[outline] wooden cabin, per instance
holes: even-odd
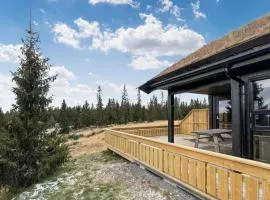
[[[228,127],[232,129],[232,145],[233,155],[236,156],[260,161],[270,163],[270,13],[263,17],[252,22],[239,29],[234,31],[223,37],[204,46],[163,71],[159,74],[139,87],[140,89],[148,94],[155,90],[159,89],[168,91],[168,141],[174,143],[174,95],[186,92],[201,94],[205,94],[209,96],[209,127],[213,129]],[[223,111],[227,108],[227,112]]]
[[[105,141],[108,148],[125,158],[174,183],[183,189],[202,199],[247,200],[270,200],[270,63],[270,13],[218,40],[214,41],[176,63],[139,87],[146,93],[159,89],[168,91],[168,126],[150,127],[135,127],[112,129],[105,129]],[[212,131],[225,128],[232,133],[231,146],[232,156],[203,149],[173,142],[183,133],[191,133],[201,129]],[[174,94],[189,92],[209,95],[209,109],[191,111],[178,125],[174,124]],[[153,138],[167,134],[169,143]],[[174,133],[178,135],[174,139]]]

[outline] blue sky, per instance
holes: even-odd
[[[20,40],[25,34],[25,30],[29,23],[29,14],[31,8],[34,27],[40,34],[41,42],[40,46],[44,55],[50,58],[50,62],[53,66],[50,73],[59,75],[58,80],[53,84],[51,92],[54,96],[53,106],[58,106],[64,97],[69,105],[81,104],[86,100],[94,104],[96,100],[96,87],[100,84],[103,90],[104,101],[109,97],[121,98],[122,86],[126,83],[130,100],[136,101],[136,87],[148,80],[170,65],[209,42],[218,38],[237,28],[241,27],[252,20],[265,15],[270,9],[270,0],[240,0],[236,1],[228,0],[210,0],[206,1],[200,0],[161,0],[157,1],[119,0],[25,0],[21,1],[9,0],[1,0],[0,13],[0,23],[1,27],[0,42],[0,107],[7,111],[13,102],[14,97],[10,90],[13,85],[10,78],[10,71],[14,71],[18,65],[17,58],[19,54]],[[186,101],[192,97],[196,98],[196,95],[186,94],[180,97]],[[149,96],[143,94],[143,98],[146,103]],[[154,93],[159,95],[160,91]]]

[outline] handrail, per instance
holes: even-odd
[[[184,146],[160,141],[119,131],[109,129],[105,129],[105,140],[109,148],[141,163],[190,188],[196,192],[208,198],[221,199],[242,199],[243,196],[247,199],[270,199],[270,164],[261,163],[259,162],[236,157]]]

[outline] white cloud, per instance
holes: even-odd
[[[0,93],[5,95],[0,95],[0,107],[5,111],[9,110],[11,108],[11,104],[14,102],[15,96],[12,92],[12,88],[14,85],[14,84],[11,79],[11,76],[9,75],[4,74],[0,74]]]
[[[19,61],[18,57],[20,54],[20,50],[21,44],[14,45],[12,44],[6,44],[8,45],[2,44],[0,42],[0,63],[1,61],[4,62],[10,62],[17,63]]]
[[[132,59],[131,63],[128,65],[130,66],[137,70],[143,70],[152,69],[168,67],[173,64],[166,60],[160,60],[156,58],[156,57],[149,54],[144,54],[146,55],[137,56],[133,56]]]
[[[76,79],[76,75],[65,67],[63,66],[53,66],[55,67],[51,67],[49,74],[52,75],[58,75],[56,80],[52,85],[51,89],[50,94],[53,94],[53,101],[52,105],[55,106],[60,106],[63,99],[65,99],[68,105],[71,106],[81,105],[83,104],[85,100],[87,100],[95,98],[95,90],[89,86],[90,85],[80,83],[72,84],[72,81]]]
[[[61,43],[65,44],[74,48],[79,48],[80,46],[80,42],[78,38],[76,38],[76,31],[72,29],[68,26],[66,24],[60,23],[56,23],[58,24],[55,24],[52,30],[55,36],[54,38],[56,43]]]
[[[164,66],[168,62],[156,60],[162,56],[184,56],[196,50],[205,44],[205,40],[203,36],[189,28],[171,24],[166,26],[151,14],[149,15],[140,12],[140,16],[144,23],[135,27],[124,28],[124,27],[119,28],[114,31],[107,29],[102,32],[99,23],[95,21],[89,22],[81,18],[76,19],[74,22],[78,28],[77,30],[74,29],[65,24],[61,23],[56,24],[53,29],[55,36],[55,41],[59,43],[63,43],[67,45],[78,49],[87,47],[81,43],[87,39],[89,40],[88,48],[92,50],[98,50],[107,53],[111,50],[117,50],[124,53],[128,53],[133,56],[133,60],[130,66],[136,66],[139,61],[141,63],[146,60],[150,60],[154,63],[158,63],[158,67]],[[148,54],[148,59],[141,57]],[[134,69],[139,69],[138,66]],[[149,68],[154,68],[153,66]]]
[[[113,32],[104,32],[102,38],[97,38],[93,39],[92,49],[98,49],[102,51],[107,52],[112,49],[118,50],[122,52],[128,52],[134,55],[144,55],[147,53],[157,56],[171,56],[178,55],[183,56],[197,49],[206,43],[203,36],[192,30],[187,28],[175,25],[170,25],[164,26],[161,21],[160,21],[151,14],[149,15],[141,13],[140,16],[144,21],[144,24],[138,26],[134,28],[120,28]]]
[[[139,7],[139,3],[136,2],[132,0],[89,0],[89,4],[95,5],[98,4],[104,3],[114,5],[128,5],[132,7],[137,8]]]
[[[163,7],[161,8],[160,9],[161,12],[166,12],[170,10],[173,6],[173,2],[170,0],[160,0],[161,3]]]
[[[58,87],[68,87],[70,83],[68,82],[75,79],[76,77],[73,72],[69,70],[63,66],[55,66],[50,68],[49,75],[52,76],[57,75],[57,79],[56,80],[53,84],[53,86]]]
[[[74,22],[77,26],[79,30],[75,30],[63,23],[59,23],[55,24],[52,30],[54,34],[55,42],[60,43],[62,43],[72,47],[75,48],[79,49],[80,47],[80,40],[85,38],[94,37],[92,38],[98,37],[101,35],[100,30],[99,23],[95,21],[91,23],[81,18],[77,18]]]
[[[170,14],[174,15],[178,21],[185,21],[181,18],[180,14],[181,15],[180,11],[180,7],[178,7],[178,6],[174,4],[172,0],[160,0],[160,2],[162,6],[163,7],[158,10],[161,12],[170,12]]]
[[[200,0],[196,0],[198,1],[196,3],[192,3],[192,1],[190,4],[194,15],[195,19],[204,18],[206,18],[206,15],[202,12],[200,10]]]

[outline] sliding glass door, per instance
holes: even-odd
[[[251,128],[253,140],[253,153],[254,159],[263,162],[270,163],[270,79],[264,79],[262,80],[257,80],[252,82],[251,90],[252,94],[252,101],[250,117],[251,117]]]

